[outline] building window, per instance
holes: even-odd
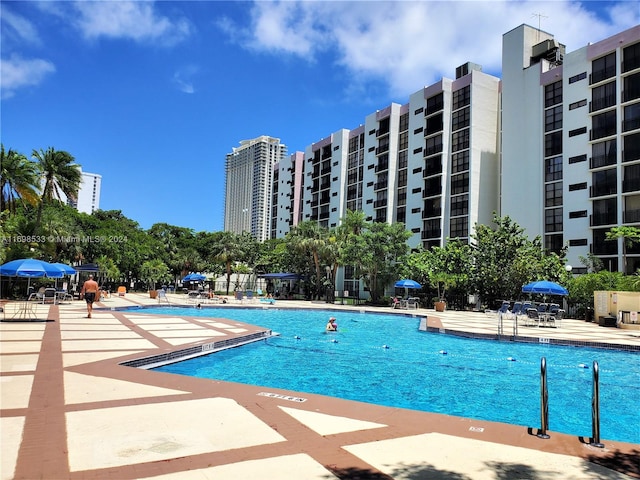
[[[441,216],[441,197],[435,197],[435,198],[424,200],[423,218],[428,218],[437,217]]]
[[[571,191],[583,190],[587,188],[587,184],[586,182],[582,182],[582,183],[571,184],[568,186],[568,190]]]
[[[560,129],[562,128],[562,106],[556,106],[556,107],[545,110],[545,132],[548,132]]]
[[[442,152],[443,148],[442,141],[442,135],[440,134],[430,138],[425,139],[426,146],[425,144],[425,156],[429,156],[438,153]]]
[[[399,132],[404,132],[408,130],[409,122],[409,115],[410,114],[406,113],[400,116],[399,125]]]
[[[614,106],[616,103],[616,83],[615,80],[604,85],[599,86],[592,89],[592,101],[590,107],[590,111],[592,112]]]
[[[435,155],[437,156],[432,156],[425,159],[425,167],[423,172],[425,177],[442,173],[442,159],[441,155]]]
[[[636,44],[623,48],[623,58],[622,71],[627,72],[635,69],[640,67],[640,43],[636,43]]]
[[[576,129],[568,131],[568,136],[571,137],[577,136],[586,133],[587,129],[586,127]]]
[[[623,182],[622,189],[623,193],[627,193],[636,192],[640,191],[640,164],[635,164],[627,166],[623,169]]]
[[[552,252],[561,253],[563,246],[563,237],[560,233],[560,235],[545,235],[545,248]]]
[[[556,132],[545,135],[545,157],[550,156],[560,155],[562,152],[562,134],[561,130]]]
[[[593,212],[591,218],[591,226],[612,225],[617,223],[617,198],[606,198],[608,199],[596,200],[593,203]]]
[[[427,99],[426,115],[430,115],[434,113],[443,109],[444,105],[443,96],[443,92]]]
[[[587,217],[587,210],[581,210],[579,211],[575,211],[569,212],[569,218],[572,219],[579,218],[583,218]]]
[[[551,84],[545,86],[545,107],[550,107],[562,103],[562,81],[558,81]]]
[[[469,148],[469,129],[465,129],[460,131],[452,133],[452,142],[451,151],[455,152],[460,150]]]
[[[616,110],[612,110],[592,117],[592,123],[591,140],[593,140],[617,134],[616,133]]]
[[[463,194],[465,195],[460,195],[451,197],[451,216],[453,217],[455,216],[468,215],[469,198],[468,194]]]
[[[456,110],[470,104],[470,86],[466,86],[454,92],[453,93],[452,110]]]
[[[549,207],[562,205],[562,182],[555,182],[553,183],[549,183],[545,185],[545,207]]]
[[[452,115],[452,131],[455,131],[470,125],[470,109],[471,108],[467,107],[454,112]]]
[[[401,150],[406,150],[408,147],[408,134],[405,130],[405,132],[400,133],[399,138],[398,149]]]
[[[405,169],[398,171],[398,187],[405,187],[407,184],[407,171],[408,170]]]
[[[548,182],[562,179],[562,171],[563,173],[562,165],[562,156],[557,157],[549,158],[545,160],[545,181]]]
[[[592,72],[590,76],[590,84],[598,83],[599,82],[615,76],[616,70],[616,53],[613,52],[592,62]]]
[[[624,77],[623,102],[634,100],[640,98],[640,73],[637,73]]]
[[[569,246],[585,246],[588,244],[587,239],[571,239],[573,240],[569,240]]]
[[[582,72],[582,73],[576,75],[569,78],[568,83],[571,84],[584,79],[586,78],[586,72]]]
[[[419,108],[414,111],[414,115],[418,115],[423,113],[424,112],[424,108],[420,107],[422,108]]]
[[[570,104],[569,106],[569,110],[571,110],[585,106],[587,104],[587,100],[586,99],[582,99],[582,100]]]
[[[452,166],[452,173],[458,173],[469,170],[469,149],[461,152],[453,154],[451,158]]]
[[[623,162],[626,162],[640,159],[640,133],[629,135],[623,137],[624,139]]]
[[[617,169],[615,168],[593,172],[592,177],[591,196],[593,197],[617,194]]]
[[[469,172],[453,175],[451,177],[451,195],[454,195],[469,192]]]
[[[640,103],[637,103],[624,107],[623,132],[634,130],[640,128]]]
[[[563,226],[562,217],[562,208],[554,208],[550,209],[545,209],[545,232],[548,233],[554,232],[558,232],[562,231]]]
[[[617,163],[617,143],[615,139],[597,143],[592,145],[592,155],[589,167],[593,169],[615,164]]]
[[[587,160],[587,155],[585,154],[581,155],[572,157],[569,157],[568,162],[570,164],[582,162]]]
[[[452,238],[463,238],[468,236],[468,221],[467,217],[461,217],[457,218],[452,218],[450,221],[450,229],[449,236]]]
[[[430,135],[439,132],[443,130],[443,113],[441,112],[437,114],[426,118],[426,122],[425,135]]]

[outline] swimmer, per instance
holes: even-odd
[[[330,317],[328,322],[326,326],[326,331],[337,331],[337,329],[338,325],[334,322],[336,321],[335,317]]]

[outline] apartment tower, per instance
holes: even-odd
[[[286,155],[286,146],[277,138],[266,136],[261,136],[251,140],[244,140],[240,142],[240,147],[234,147],[231,153],[226,155],[225,173],[226,177],[225,186],[224,230],[240,234],[247,231],[260,242],[270,238],[271,220],[271,201],[274,165],[284,159]]]

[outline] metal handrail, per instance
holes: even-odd
[[[546,375],[547,371],[546,362],[546,358],[542,356],[541,363],[541,427],[538,432],[537,437],[543,439],[548,439],[551,437],[547,434],[548,426],[548,400],[547,379]]]
[[[593,361],[593,382],[592,405],[592,436],[590,444],[592,446],[600,448],[604,448],[604,444],[600,443],[600,429],[599,394],[599,369],[597,361]]]

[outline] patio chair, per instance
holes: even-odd
[[[254,299],[254,292],[251,290],[247,290],[246,293],[246,297],[248,301],[252,302]]]
[[[117,290],[118,294],[118,296],[125,296],[126,292],[126,287],[124,286],[119,286]]]
[[[527,309],[527,316],[525,320],[525,326],[539,326],[539,311],[535,308],[531,308]]]
[[[554,327],[559,328],[561,324],[561,322],[566,311],[562,309],[558,309],[554,314],[549,316],[547,320],[547,324],[552,324]]]
[[[39,301],[37,302],[42,302],[44,297],[45,287],[40,287],[38,291],[30,293],[28,299],[29,301],[34,300]]]
[[[418,298],[410,297],[411,298],[407,299],[406,308],[409,309],[418,309],[419,307],[419,300]]]
[[[244,303],[244,292],[239,290],[235,292],[235,297],[236,301],[241,302],[239,303]]]
[[[169,300],[166,294],[166,290],[162,289],[158,291],[158,297],[157,295],[158,303],[163,303],[170,304]]]
[[[56,304],[56,289],[54,288],[46,288],[43,295],[42,301],[43,305],[47,303]]]

